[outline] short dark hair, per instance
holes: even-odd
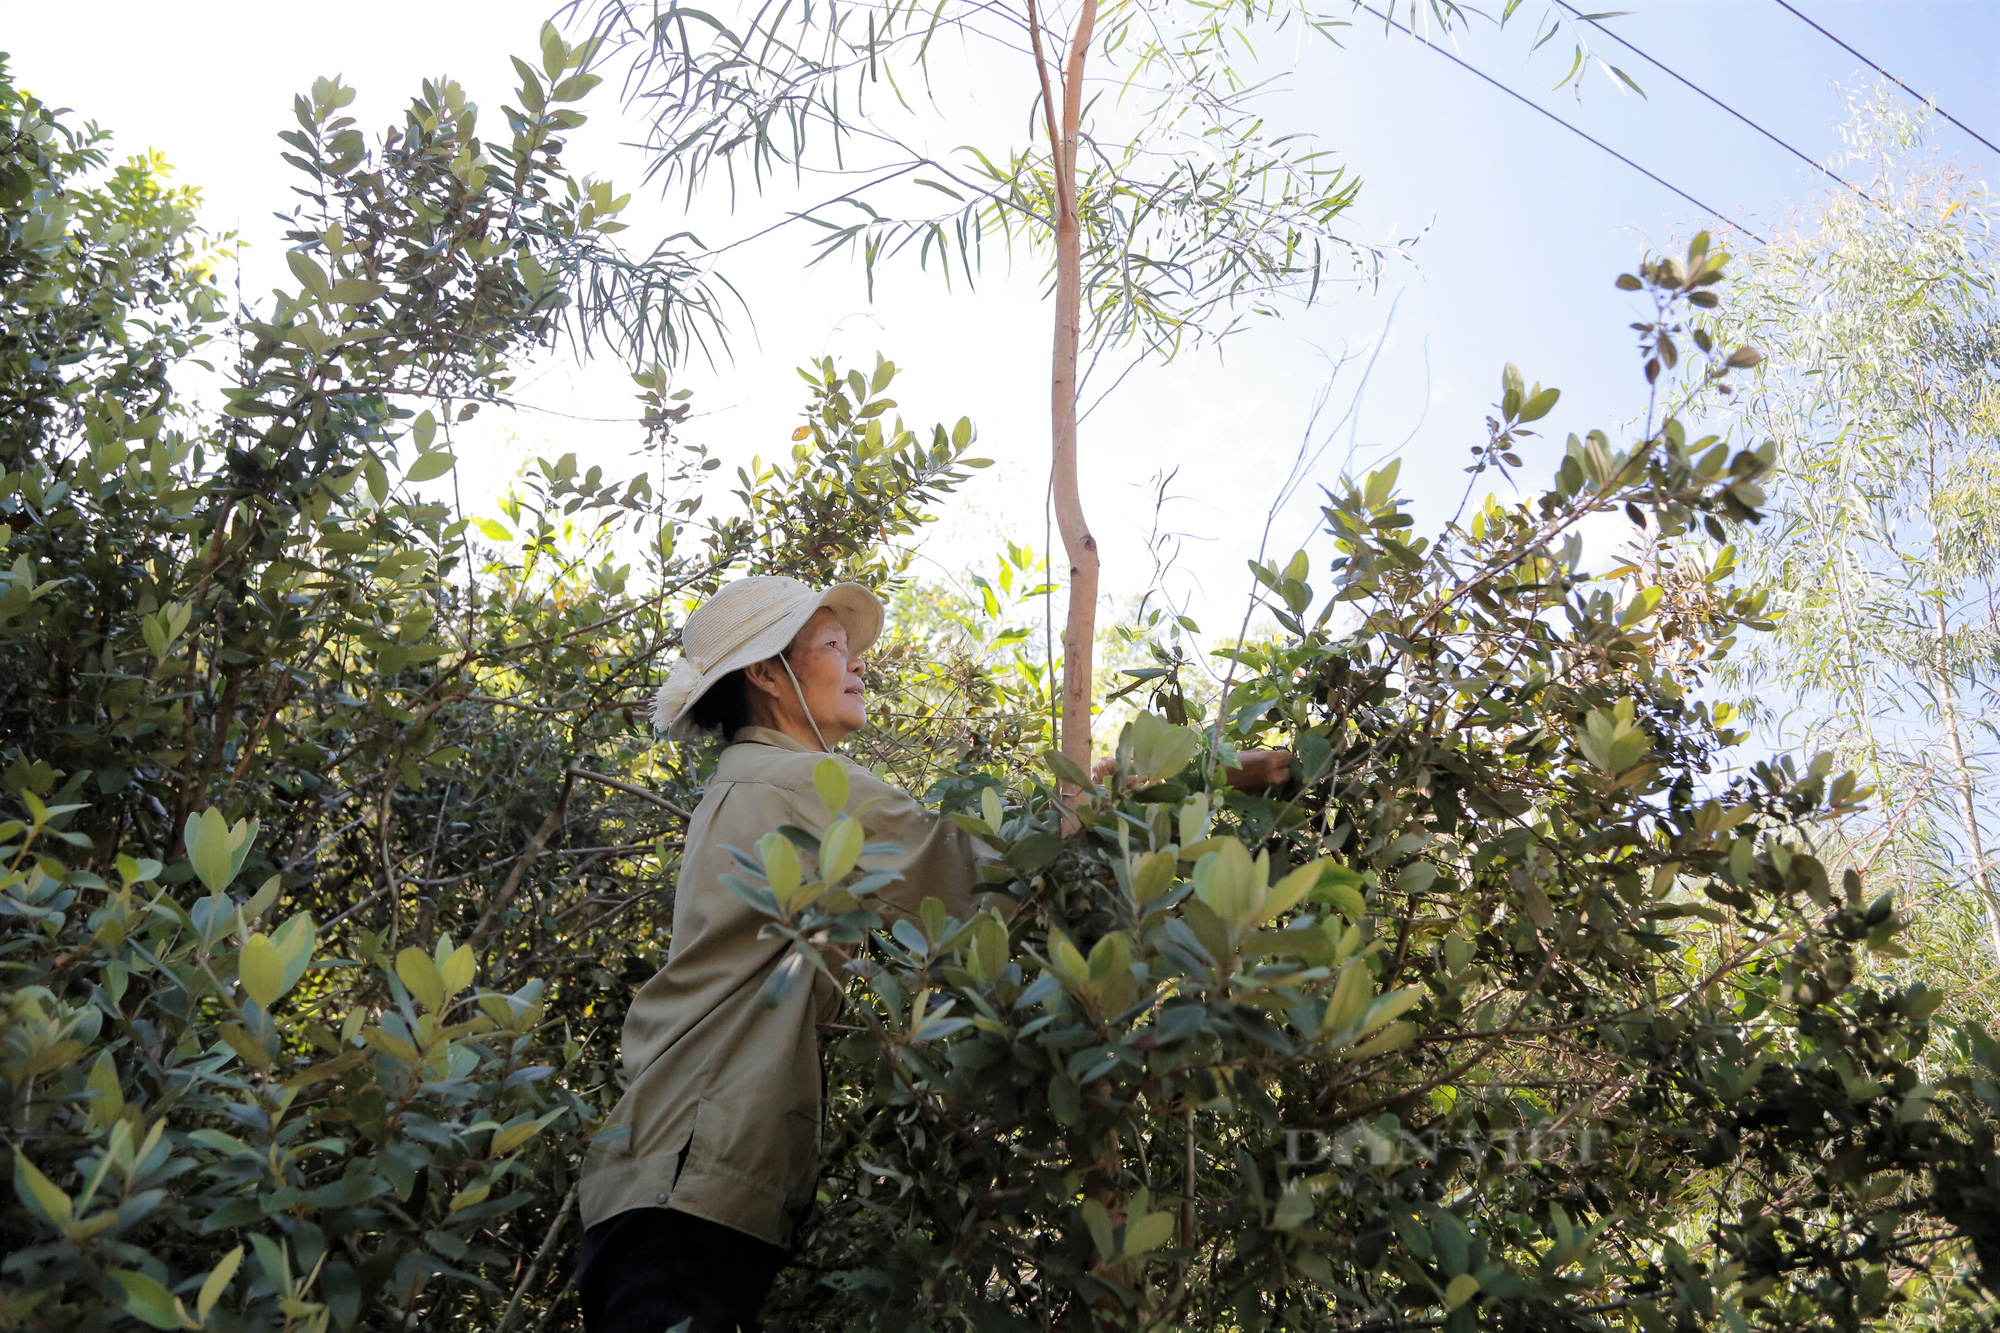
[[[751,724],[751,709],[747,676],[743,669],[737,669],[720,678],[692,704],[689,710],[689,720],[705,731],[718,734],[725,743],[731,741],[737,731]]]

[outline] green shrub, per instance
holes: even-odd
[[[1513,505],[1491,500],[1435,542],[1413,536],[1393,467],[1329,491],[1324,517],[1340,552],[1323,596],[1304,557],[1258,570],[1281,636],[1240,650],[1213,729],[1184,728],[1145,712],[1125,728],[1104,786],[1050,754],[1048,774],[1007,794],[969,791],[954,818],[1004,854],[987,877],[1025,905],[1015,919],[926,917],[888,932],[839,885],[812,884],[764,907],[810,957],[816,932],[875,942],[859,964],[820,1223],[780,1299],[784,1327],[837,1329],[1586,1329],[1990,1327],[2000,1275],[2000,1160],[1993,1152],[2000,1050],[1976,1028],[1954,1033],[1955,1058],[1926,1054],[1940,991],[1882,978],[1904,920],[1851,872],[1831,877],[1814,852],[1823,829],[1866,799],[1852,779],[1781,757],[1729,772],[1740,736],[1700,687],[1739,629],[1760,627],[1765,593],[1728,587],[1729,567],[1665,545],[1601,577],[1579,568],[1581,525],[1611,515],[1664,538],[1755,522],[1767,449],[1734,450],[1667,418],[1628,451],[1572,435],[1552,489]],[[1712,352],[1698,323],[1723,265],[1702,241],[1621,281],[1657,304],[1642,341],[1651,382],[1685,341]],[[1557,399],[1508,370],[1493,434],[1473,470],[1502,463]],[[1212,780],[1235,746],[1278,742],[1294,751],[1294,781],[1282,792],[1247,796]],[[1717,351],[1696,361],[1709,386],[1755,355]],[[1162,711],[1188,715],[1171,672],[1146,676]],[[1075,834],[1062,832],[1063,786],[1085,793]]]
[[[676,436],[688,406],[658,363],[637,375],[650,471],[618,482],[567,457],[534,465],[496,518],[468,518],[414,489],[450,473],[455,424],[508,394],[519,360],[564,330],[584,334],[665,296],[654,331],[669,350],[701,312],[673,253],[630,262],[609,243],[620,198],[562,167],[560,133],[580,123],[586,53],[550,34],[492,142],[455,84],[433,83],[375,148],[340,112],[353,92],[321,80],[286,137],[308,185],[288,260],[299,287],[224,325],[212,244],[156,158],[110,167],[103,139],[21,93],[0,73],[0,517],[7,521],[0,630],[0,780],[12,821],[0,826],[0,1096],[13,1188],[0,1212],[0,1325],[65,1329],[205,1326],[218,1329],[536,1327],[560,1312],[576,1234],[573,1169],[596,1117],[616,1096],[616,1040],[627,998],[662,960],[679,846],[673,811],[696,800],[705,758],[655,750],[646,707],[685,603],[740,571],[895,580],[930,506],[967,475],[970,422],[921,438],[887,411],[891,364],[864,378],[828,363],[811,368],[805,431],[788,464],[740,478],[740,515],[703,511],[716,461]],[[234,342],[240,352],[215,402],[177,389]],[[811,540],[770,541],[774,521],[805,516]]]

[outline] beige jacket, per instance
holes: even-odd
[[[727,848],[750,852],[757,839],[789,822],[818,832],[829,821],[812,782],[813,770],[826,756],[772,730],[750,726],[724,752],[687,832],[666,965],[636,995],[622,1031],[626,1090],[584,1166],[579,1195],[586,1227],[633,1208],[669,1206],[783,1246],[812,1197],[818,1174],[822,1079],[816,1029],[839,1011],[841,990],[826,976],[800,977],[774,1009],[764,1006],[760,990],[789,947],[785,941],[757,938],[767,919],[719,882],[721,873],[742,873]],[[974,861],[992,852],[906,795],[848,760],[851,815],[873,802],[863,820],[871,841],[903,847],[895,856],[863,857],[863,869],[899,869],[905,878],[873,894],[873,906],[887,919],[916,913],[923,899],[934,895],[961,921],[976,911]]]

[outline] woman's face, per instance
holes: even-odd
[[[793,641],[786,656],[811,716],[828,745],[838,744],[846,735],[865,726],[867,719],[862,677],[864,659],[849,653],[847,632],[831,608],[820,607]],[[798,699],[781,663],[761,663],[750,669],[752,684],[767,696],[779,720],[796,720],[799,728],[780,727],[803,740],[813,735],[813,728],[800,713]]]

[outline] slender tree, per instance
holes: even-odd
[[[1056,125],[1038,11],[1029,0],[1027,13],[1056,183],[1056,323],[1051,378],[1052,409],[1052,500],[1069,567],[1069,605],[1064,637],[1065,674],[1061,694],[1061,736],[1065,755],[1080,765],[1088,758],[1091,702],[1089,691],[1100,566],[1098,550],[1083,511],[1077,477],[1078,367],[1082,333],[1082,237],[1076,198],[1076,173],[1085,68],[1097,15],[1097,0],[1083,0],[1063,72],[1061,123]]]
[[[1745,546],[1745,562],[1778,590],[1779,631],[1745,658],[1745,681],[1778,688],[1794,707],[1783,720],[1803,741],[1835,751],[1879,786],[1878,815],[1847,848],[1858,865],[1887,861],[1949,903],[1973,905],[2000,960],[2000,892],[1992,740],[2000,726],[2000,511],[1994,483],[2000,476],[2000,305],[1993,288],[1996,259],[1992,199],[1973,180],[1924,152],[1925,118],[1885,100],[1861,100],[1846,131],[1848,164],[1869,168],[1863,195],[1828,194],[1796,233],[1756,253],[1740,291],[1735,330],[1771,355],[1741,406],[1743,426],[1778,443],[1774,522]]]
[[[793,215],[821,226],[820,255],[857,254],[872,281],[876,263],[900,253],[970,282],[987,242],[1036,254],[1053,268],[1052,500],[1070,570],[1060,727],[1062,753],[1080,767],[1088,764],[1099,556],[1078,491],[1078,438],[1082,395],[1107,351],[1162,359],[1230,335],[1249,312],[1272,313],[1274,297],[1315,301],[1333,280],[1371,278],[1388,250],[1352,240],[1338,228],[1359,187],[1311,135],[1274,132],[1261,99],[1276,85],[1253,52],[1252,39],[1304,33],[1333,38],[1360,7],[1259,0],[1234,8],[1187,0],[988,3],[760,4],[733,27],[703,8],[603,0],[589,13],[593,34],[627,57],[626,100],[650,118],[654,179],[693,195],[716,171],[759,188],[833,169],[850,185]],[[924,107],[940,118],[957,112],[937,90],[968,79],[999,82],[999,105],[1020,93],[1032,131],[1023,143],[992,152],[969,146],[938,155],[924,142]],[[960,38],[967,64],[942,78],[933,66],[945,36]],[[1453,0],[1409,0],[1445,28],[1466,17]],[[1580,44],[1573,75],[1589,55]]]

